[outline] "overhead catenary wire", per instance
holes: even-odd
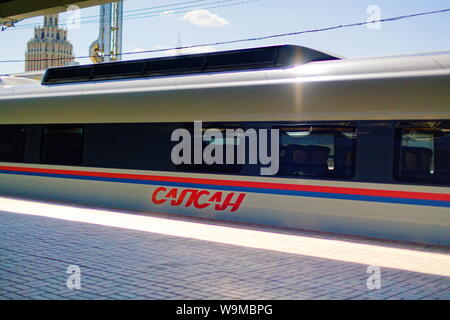
[[[126,11],[123,13],[128,13],[138,11],[151,11],[149,12],[143,12],[124,15],[124,20],[133,20],[143,18],[147,18],[177,14],[188,12],[195,8],[202,9],[209,9],[236,5],[253,2],[261,1],[263,0],[255,0],[232,3],[239,0],[197,0],[195,1],[190,1],[177,3],[169,5],[163,5]],[[91,16],[81,17],[77,20],[81,24],[86,24],[99,22],[101,19],[99,15],[95,15]],[[14,25],[13,27],[5,28],[4,31],[8,31],[29,29],[33,28],[38,24],[34,23],[26,23],[28,24]],[[73,23],[72,19],[67,19],[65,20],[60,20],[60,25],[68,22]],[[155,11],[154,9],[160,9]],[[184,5],[189,4],[191,5]],[[191,10],[184,10],[189,9]]]
[[[125,10],[123,14],[128,13],[142,11],[146,11],[154,9],[158,9],[165,8],[164,10],[168,10],[172,7],[176,7],[180,5],[187,4],[211,1],[209,0],[191,0],[193,1],[188,1],[169,4],[143,8],[131,10]],[[89,19],[94,18],[100,18],[100,15],[93,15],[89,16],[85,16],[78,18],[81,20]],[[21,24],[20,26],[16,26],[16,28],[27,26],[35,27],[36,23],[28,23],[26,24]],[[60,23],[64,23],[68,20],[60,20]],[[229,1],[233,1],[231,0],[226,0]],[[198,4],[201,5],[203,4]]]
[[[289,36],[299,35],[311,33],[315,33],[348,28],[367,25],[375,23],[379,23],[395,21],[421,16],[441,13],[450,12],[450,8],[438,10],[423,12],[375,20],[352,23],[320,28],[277,34],[255,37],[223,41],[192,45],[168,48],[155,49],[121,53],[120,55],[122,56],[134,54],[151,53],[156,53],[168,51],[188,49],[211,46],[215,46],[238,43],[264,40]],[[60,58],[45,58],[47,59],[26,60],[28,59],[10,60],[0,60],[0,63],[11,63],[31,61],[43,61],[60,60]],[[78,56],[73,59],[85,59],[90,58],[90,56]]]
[[[156,17],[173,15],[185,13],[192,11],[192,6],[186,6],[188,7],[178,8],[175,10],[165,11],[167,10],[161,10],[156,14],[152,14],[146,13],[146,15],[132,16],[125,16],[123,20],[133,20],[147,18],[151,18]],[[228,7],[251,3],[261,1],[263,0],[250,0],[235,2],[234,3],[232,1],[237,1],[235,0],[222,0],[208,3],[203,5],[212,5],[210,6],[202,6],[198,9],[212,9]],[[81,22],[82,24],[95,23],[101,20],[97,19],[96,20],[92,20]],[[231,2],[226,4],[220,4],[220,3]],[[181,11],[176,11],[180,9],[186,9]]]

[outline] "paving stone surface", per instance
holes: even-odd
[[[381,268],[381,289],[367,289],[367,279],[371,276],[367,272],[367,265],[271,250],[259,249],[182,237],[44,217],[0,211],[0,299],[250,299],[450,299],[450,282],[448,277],[389,268]],[[80,268],[80,289],[68,289],[67,284],[70,275],[67,270],[72,264]],[[436,251],[445,253],[445,248]],[[167,224],[171,223],[174,219],[168,219]]]

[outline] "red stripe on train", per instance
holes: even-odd
[[[148,180],[168,182],[189,183],[197,184],[214,185],[255,188],[272,189],[277,189],[312,192],[333,193],[354,195],[375,196],[381,197],[402,198],[442,201],[450,201],[450,194],[403,191],[343,187],[316,186],[280,183],[256,182],[228,180],[178,177],[150,175],[132,174],[117,173],[90,171],[50,169],[22,167],[4,166],[0,166],[0,170],[54,174],[98,177],[141,180]]]

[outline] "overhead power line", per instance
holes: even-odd
[[[263,0],[249,0],[237,2],[233,2],[234,0],[220,0],[222,1],[217,1],[204,4],[200,6],[196,5],[197,6],[192,6],[180,7],[173,10],[161,10],[153,12],[149,12],[144,14],[124,16],[124,20],[133,20],[147,18],[151,18],[156,17],[173,15],[185,13],[192,11],[193,8],[204,9],[212,9],[228,7],[251,3],[261,1]],[[92,20],[81,22],[82,24],[86,23],[94,23],[100,20]],[[180,9],[186,9],[181,11]],[[226,3],[227,4],[220,4],[222,3]],[[232,2],[228,3],[225,2]]]
[[[168,5],[157,6],[125,11],[124,13],[132,13],[133,14],[124,14],[124,20],[133,20],[141,18],[146,18],[171,15],[188,12],[195,8],[202,9],[207,9],[230,6],[253,2],[261,1],[263,0],[256,0],[233,3],[232,2],[239,0],[196,0],[194,1],[181,2]],[[82,24],[86,24],[99,22],[102,18],[98,15],[80,17],[78,21]],[[3,29],[12,31],[15,30],[31,29],[35,27],[37,23],[26,23],[28,24],[23,24],[7,28]],[[73,20],[67,19],[65,20],[59,20],[60,24],[66,24],[69,20],[72,24]],[[138,11],[142,12],[134,13]]]
[[[333,26],[286,33],[275,34],[271,35],[247,38],[201,44],[178,47],[155,49],[121,53],[122,56],[126,55],[146,53],[155,53],[174,50],[179,50],[210,46],[214,46],[246,42],[257,41],[290,36],[322,32],[347,28],[368,25],[374,23],[379,23],[395,21],[421,16],[450,12],[450,8],[438,10],[399,16],[376,20],[345,24]],[[10,63],[32,61],[41,61],[60,60],[53,58],[48,59],[26,60],[27,59],[15,60],[0,60],[0,63]],[[85,59],[90,58],[90,56],[79,56],[74,59]]]
[[[146,11],[154,9],[159,9],[164,8],[164,10],[168,10],[172,7],[176,7],[180,5],[195,3],[210,1],[211,0],[191,0],[193,1],[188,1],[175,3],[164,5],[155,6],[142,8],[139,9],[127,10],[124,11],[124,14],[133,12]],[[80,20],[88,19],[93,18],[100,18],[100,15],[92,15],[90,16],[86,16],[80,17]],[[28,23],[26,24],[22,24],[17,27],[29,26],[33,26],[37,24],[33,23]],[[66,20],[60,20],[60,24],[66,22]]]

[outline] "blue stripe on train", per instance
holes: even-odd
[[[216,185],[188,183],[148,180],[144,180],[117,178],[71,175],[43,173],[16,171],[12,171],[0,170],[0,173],[22,175],[70,179],[126,183],[135,184],[154,185],[176,187],[230,191],[247,192],[265,194],[269,194],[293,196],[321,198],[349,200],[387,203],[442,207],[450,207],[450,201],[429,200],[406,198],[399,198],[376,196],[354,195],[349,194],[333,193],[316,192],[276,189],[243,187],[235,186]]]

